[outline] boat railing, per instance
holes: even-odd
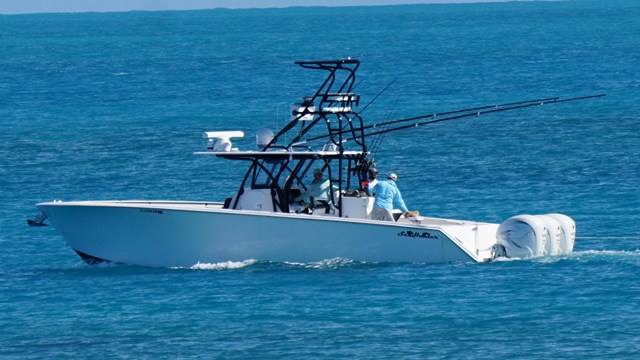
[[[359,103],[360,95],[352,93],[326,93],[321,96],[320,103],[320,108],[322,112],[327,113],[343,113],[352,112],[353,106],[357,106]]]
[[[321,99],[321,103],[329,102],[330,103],[339,103],[347,105],[359,105],[360,96],[359,94],[351,93],[327,93],[322,95]]]

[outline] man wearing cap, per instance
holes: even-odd
[[[330,191],[330,181],[323,178],[323,174],[322,169],[314,169],[314,179],[311,184],[307,187],[306,191],[294,199],[296,201],[303,201],[310,204],[312,197],[314,200],[315,205],[320,204],[319,200],[327,201],[327,202],[331,203],[330,198],[331,198]]]
[[[378,183],[377,177],[378,173],[378,170],[374,168],[370,168],[368,171],[368,182],[367,189],[368,193],[372,195],[374,193],[374,189]]]
[[[376,194],[372,214],[372,220],[391,221],[395,221],[393,217],[392,212],[395,206],[406,213],[408,210],[396,185],[397,176],[394,172],[388,175],[387,180],[379,181],[375,187]]]

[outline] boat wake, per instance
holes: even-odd
[[[312,262],[282,262],[260,261],[253,259],[249,259],[241,261],[229,261],[214,263],[203,263],[199,262],[189,267],[174,267],[170,269],[207,270],[217,271],[242,269],[255,266],[265,271],[283,271],[299,269],[318,270],[337,270],[358,267],[396,266],[401,264],[359,261],[340,257]],[[570,254],[527,258],[527,259],[499,257],[492,262],[500,263],[519,262],[523,263],[552,264],[568,262],[584,263],[605,262],[640,264],[640,249],[633,250],[587,250],[574,252]],[[105,268],[120,267],[125,264],[106,262],[90,264],[80,261],[72,268],[81,268],[85,267],[96,268]],[[408,264],[402,262],[403,266]]]
[[[284,262],[284,264],[289,266],[302,268],[309,269],[336,269],[340,268],[349,267],[355,265],[367,264],[366,262],[356,261],[351,259],[341,258],[333,258],[331,259],[327,259],[316,262],[300,263],[302,262]]]
[[[80,260],[75,263],[75,264],[70,267],[73,268],[86,268],[86,267],[94,269],[97,268],[105,268],[120,267],[124,265],[124,264],[115,263],[107,261],[95,262],[88,262],[84,260]]]
[[[640,249],[633,250],[588,250],[576,252],[566,257],[572,260],[581,261],[603,260],[607,260],[632,261],[636,262],[640,261]]]
[[[322,269],[337,269],[356,265],[367,264],[367,263],[344,258],[334,258],[332,259],[326,259],[315,262],[271,262],[269,261],[265,262],[252,259],[236,262],[231,261],[215,263],[201,263],[199,262],[189,268],[192,270],[219,270],[240,269],[257,264],[269,267],[283,268]]]
[[[239,262],[228,261],[224,262],[214,263],[201,263],[199,262],[194,265],[189,268],[195,270],[217,270],[238,269],[243,268],[254,264],[258,261],[254,259],[249,259]]]
[[[501,262],[524,261],[543,263],[555,263],[563,261],[589,262],[594,261],[625,261],[640,262],[640,249],[634,250],[589,250],[579,251],[568,254],[551,256],[533,257],[524,259],[499,257],[493,260],[495,262]]]

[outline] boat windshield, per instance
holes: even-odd
[[[284,188],[295,187],[304,187],[304,185],[309,179],[313,180],[313,173],[312,169],[319,169],[331,171],[327,166],[330,162],[316,159],[264,159],[254,165],[255,170],[254,175],[251,180],[251,186],[254,188],[267,188],[280,187]]]
[[[285,161],[278,159],[267,159],[262,162],[261,166],[257,167],[256,175],[253,180],[253,187],[271,187],[278,183],[277,179],[280,175],[281,169],[285,163]]]

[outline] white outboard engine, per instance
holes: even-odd
[[[574,245],[576,236],[576,226],[574,221],[568,216],[561,214],[547,214],[546,216],[554,218],[560,225],[561,229],[561,233],[559,245],[559,254],[568,254],[573,252]]]
[[[548,240],[548,233],[546,223],[541,219],[532,215],[519,215],[510,218],[505,221],[498,227],[497,236],[497,242],[505,248],[507,257],[514,258],[525,258],[544,255],[546,250],[546,244]]]
[[[562,232],[560,224],[556,219],[550,216],[546,215],[535,215],[544,221],[547,229],[548,237],[545,248],[545,255],[557,255],[561,254],[560,247],[560,239],[562,235]]]
[[[549,214],[545,215],[520,215],[512,217],[503,222],[498,228],[497,233],[497,242],[496,246],[504,248],[504,251],[498,251],[496,256],[505,256],[511,258],[526,258],[540,256],[567,254],[572,252],[575,239],[575,223],[570,217],[560,214]]]

